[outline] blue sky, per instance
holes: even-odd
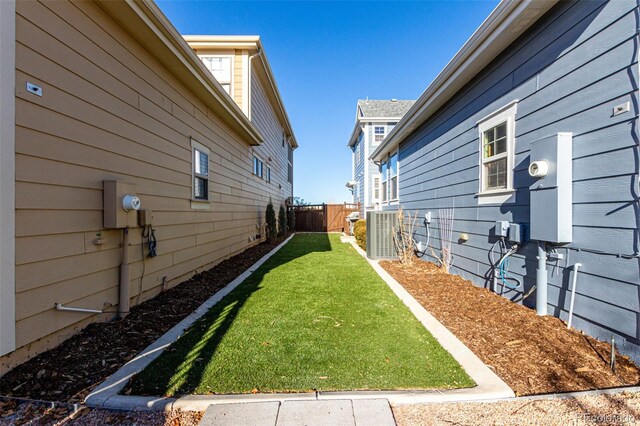
[[[158,4],[181,34],[260,35],[300,146],[295,153],[294,176],[294,194],[314,203],[351,201],[350,193],[344,186],[351,178],[351,155],[346,145],[354,124],[357,99],[416,99],[488,15],[497,4],[498,0],[454,1],[343,1],[215,1],[159,0]]]

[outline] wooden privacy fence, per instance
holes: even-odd
[[[351,212],[359,211],[359,204],[346,204],[323,204],[309,205],[293,206],[295,214],[295,231],[300,232],[349,232],[349,227],[346,218]]]

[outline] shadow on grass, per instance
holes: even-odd
[[[145,370],[134,377],[124,393],[138,395],[179,395],[188,393],[199,386],[209,362],[215,355],[218,348],[224,337],[236,319],[241,309],[254,294],[260,291],[264,276],[286,263],[315,252],[326,252],[332,250],[328,234],[308,234],[303,238],[296,236],[286,245],[278,251],[241,284],[219,302],[206,314],[193,325],[157,359],[150,364]]]

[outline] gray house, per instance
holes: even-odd
[[[571,325],[605,341],[615,335],[618,349],[640,361],[640,242],[638,94],[639,4],[631,0],[566,2],[505,0],[499,5],[435,79],[398,124],[369,157],[381,165],[382,175],[394,173],[398,180],[399,205],[422,216],[431,211],[431,246],[437,250],[441,244],[438,233],[438,209],[454,207],[453,272],[496,291],[515,301],[530,293],[523,303],[566,321],[569,317],[574,277],[577,283]],[[488,253],[502,240],[506,247],[519,246],[510,258],[507,280]],[[425,226],[420,226],[415,240],[426,242]],[[381,204],[384,211],[396,208],[390,200]],[[397,155],[397,171],[389,166]],[[463,232],[469,239],[458,239]]]
[[[386,194],[385,188],[389,185],[386,181],[382,181],[377,165],[373,164],[367,157],[376,149],[397,123],[416,101],[410,100],[367,100],[358,100],[355,125],[349,140],[348,146],[352,153],[352,178],[346,185],[353,193],[353,203],[359,203],[361,207],[361,212],[363,216],[365,211],[380,209],[381,203],[388,200],[382,198],[382,194]]]

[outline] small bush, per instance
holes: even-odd
[[[294,207],[292,206],[288,206],[287,217],[287,227],[289,232],[294,232],[295,228],[295,214]]]
[[[268,241],[274,241],[277,237],[277,225],[275,211],[273,205],[270,200],[266,208],[265,218],[266,226],[266,236]]]
[[[366,250],[366,220],[362,219],[356,221],[354,225],[354,235],[356,239],[357,244],[364,250]]]
[[[287,231],[287,218],[285,209],[283,205],[280,205],[278,216],[278,237],[283,239],[286,235]]]

